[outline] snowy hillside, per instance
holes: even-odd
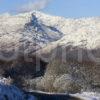
[[[66,66],[68,67],[67,68],[71,69],[70,74],[72,70],[73,68],[76,76],[75,77],[73,73],[74,78],[70,75],[72,77],[68,77],[68,76],[67,72],[66,74],[63,69],[58,68],[59,64],[58,66],[56,65],[57,69],[50,66],[50,60],[53,62],[51,59],[47,61],[42,59],[43,63],[42,67],[46,66],[45,63],[49,62],[50,69],[47,65],[48,68],[43,76],[38,79],[40,83],[33,82],[32,84],[36,86],[36,85],[43,89],[47,88],[47,91],[51,89],[51,84],[49,87],[49,83],[52,82],[53,86],[58,93],[61,88],[61,92],[63,89],[65,93],[66,92],[68,88],[62,88],[63,86],[67,87],[67,85],[70,85],[70,82],[76,81],[76,80],[83,84],[83,80],[80,79],[85,77],[86,81],[90,79],[91,80],[87,83],[91,82],[93,86],[97,86],[98,90],[100,90],[100,71],[99,73],[100,67],[97,66],[97,64],[89,60],[92,60],[87,57],[88,56],[86,52],[87,49],[89,54],[92,50],[95,56],[100,57],[100,18],[98,17],[74,19],[66,18],[55,16],[53,16],[41,13],[42,12],[33,11],[33,12],[18,14],[19,15],[14,15],[6,14],[0,15],[0,69],[6,70],[10,72],[11,71],[12,76],[17,74],[12,71],[18,72],[19,76],[22,75],[20,71],[23,71],[27,75],[26,73],[28,69],[31,70],[33,76],[33,67],[36,67],[34,57],[33,58],[33,62],[31,63],[24,62],[23,59],[19,60],[20,56],[24,54],[30,54],[32,57],[34,52],[36,57],[39,53],[49,56],[56,47],[58,45],[67,49],[66,52],[66,59],[70,58],[70,62],[68,62],[65,67],[63,65],[64,70]],[[4,91],[6,90],[12,92],[15,96],[18,92],[18,94],[15,99],[18,100],[17,97],[21,97],[23,95],[24,95],[22,91],[11,85],[10,87],[10,84],[6,86],[5,82],[7,78],[2,78],[4,79],[0,79],[0,94],[4,95],[6,94],[9,98],[13,98],[11,94]],[[78,93],[74,95],[74,96],[82,98],[85,100],[100,100],[100,94],[95,92],[96,93],[92,93],[91,91],[87,92],[83,92],[82,89],[79,90],[84,93]],[[83,60],[85,61],[85,64],[77,62],[73,63],[72,61],[76,60],[77,56],[76,55],[78,49],[84,50],[84,52],[82,52],[83,56]],[[53,80],[48,80],[49,74],[55,77],[55,73],[52,74],[52,72],[57,72],[55,70],[62,72],[61,73],[61,74],[58,73],[56,78],[52,79]],[[85,70],[85,66],[87,69],[87,65],[91,70],[90,71]],[[82,71],[83,71],[80,76],[80,71],[79,69],[83,68]],[[13,59],[12,55],[15,53],[19,54],[15,55]],[[11,62],[7,62],[5,61],[9,58]],[[5,73],[2,74],[2,70],[0,71],[0,75],[4,75]],[[7,67],[10,69],[10,70],[7,70]],[[31,79],[35,81],[37,80],[33,79]],[[77,78],[78,75],[79,81]],[[19,56],[19,58],[15,57]],[[30,72],[28,72],[29,76]],[[0,98],[4,98],[3,96]],[[21,98],[21,100],[25,99]],[[16,68],[13,70],[11,69]],[[71,81],[68,83],[66,82]],[[61,53],[58,54],[61,55]],[[87,72],[87,74],[84,73]],[[92,79],[89,78],[92,77]],[[13,60],[16,59],[18,60]],[[99,63],[100,65],[100,60]],[[85,79],[84,82],[85,84]]]
[[[31,48],[37,45],[38,49],[39,48],[46,44],[50,42],[55,41],[59,39],[63,36],[63,33],[55,27],[54,27],[49,24],[50,25],[46,25],[46,23],[43,23],[42,20],[39,20],[36,15],[38,15],[42,16],[42,14],[37,12],[38,13],[34,12],[32,13],[22,14],[13,16],[6,14],[8,15],[4,15],[0,16],[0,43],[1,43],[0,45],[1,47],[6,45],[6,49],[7,49],[12,45],[14,45],[15,49],[17,46],[17,48],[21,46],[22,47],[27,48],[27,47],[34,50],[36,48]],[[21,42],[23,43],[20,43]]]
[[[7,14],[3,15],[0,16],[0,46],[2,47],[3,44],[3,48],[6,44],[6,49],[8,49],[12,44],[16,49],[16,47],[20,47],[19,48],[23,46],[25,48],[31,49],[32,50],[40,48],[44,45],[54,41],[58,40],[62,38],[62,41],[67,43],[70,39],[75,42],[82,41],[83,39],[83,41],[87,39],[87,42],[90,42],[89,45],[93,45],[92,41],[91,41],[92,37],[95,37],[96,39],[100,38],[98,36],[100,32],[100,18],[93,18],[71,19],[67,19],[60,17],[53,17],[49,15],[44,14],[39,12],[35,12],[35,11],[33,12],[16,15],[11,15]],[[37,48],[33,48],[33,47],[37,45]],[[76,40],[77,37],[77,41]]]

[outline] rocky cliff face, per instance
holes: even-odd
[[[22,86],[29,91],[31,89],[40,90],[48,92],[59,92],[76,93],[85,91],[94,92],[100,92],[100,58],[99,60],[100,54],[100,17],[92,18],[69,19],[67,19],[60,17],[47,15],[39,12],[33,11],[33,12],[16,15],[1,15],[0,18],[0,75],[7,78],[10,77],[13,79],[13,84],[22,88]]]

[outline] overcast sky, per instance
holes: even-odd
[[[34,10],[38,10],[52,15],[56,15],[66,17],[75,17],[73,18],[82,17],[87,17],[96,16],[100,16],[100,0],[0,0],[0,13],[5,13],[7,12],[16,14],[17,13],[28,12]]]

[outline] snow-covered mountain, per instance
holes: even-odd
[[[71,59],[75,57],[76,60],[76,58],[76,48],[78,49],[80,48],[86,50],[88,50],[88,53],[92,51],[93,49],[93,53],[98,57],[100,56],[100,18],[98,17],[74,19],[66,18],[68,19],[61,17],[48,15],[40,12],[34,11],[32,12],[15,15],[12,15],[8,14],[0,15],[0,61],[9,59],[11,56],[11,60],[15,58],[12,58],[12,54],[16,52],[18,55],[24,52],[25,54],[29,53],[31,54],[35,52],[36,51],[43,50],[43,53],[48,55],[50,53],[48,48],[49,48],[50,46],[52,51],[55,47],[56,49],[55,45],[60,45],[68,48],[68,53],[66,50],[67,57],[70,57]],[[91,97],[93,96],[88,97],[87,95],[83,93],[82,95],[84,99],[85,98],[84,95],[86,95],[87,100],[99,100],[100,98],[96,96]],[[5,85],[0,85],[0,90],[4,91],[3,94],[4,92],[3,96],[6,92],[3,90],[7,89],[9,92],[9,87],[8,85],[5,89]],[[93,79],[99,79],[99,72],[96,74],[98,74],[96,78],[95,76],[96,70],[93,75]],[[89,61],[92,59],[88,60],[87,54],[85,51],[84,56],[85,61]],[[13,89],[15,89],[15,90],[17,89],[11,86],[12,91],[14,92]],[[76,96],[77,96],[81,94],[76,94]],[[21,93],[19,90],[17,91],[20,93]],[[100,81],[97,83],[100,84]],[[72,47],[70,50],[70,46]],[[75,51],[75,52],[73,52],[71,51]],[[8,96],[10,95],[9,93]],[[71,57],[70,56],[71,53]],[[0,93],[1,95],[1,91]]]
[[[46,24],[46,22],[42,22],[42,19],[39,19],[39,16],[43,16],[41,17],[45,18],[43,17],[47,15],[45,15],[41,13],[37,12],[32,12],[34,13],[28,13],[24,14],[14,15],[14,16],[6,14],[7,15],[1,15],[0,18],[0,42],[1,44],[0,45],[2,49],[5,45],[6,50],[10,48],[11,46],[16,48],[17,46],[17,49],[21,47],[25,48],[26,51],[26,48],[33,50],[31,49],[35,50],[33,49],[36,49],[31,47],[37,46],[37,48],[43,47],[43,45],[45,45],[49,43],[50,42],[56,41],[56,40],[60,39],[63,35],[63,34],[60,30],[53,26],[49,24]]]
[[[76,42],[73,44],[77,44],[79,42],[81,46],[81,43],[84,43],[79,41],[85,41],[90,42],[86,45],[90,45],[88,47],[94,46],[93,42],[90,40],[95,38],[93,38],[94,36],[97,41],[99,37],[98,36],[100,32],[100,19],[99,17],[95,18],[89,18],[71,19],[67,19],[60,17],[47,15],[40,12],[34,11],[33,12],[20,14],[18,15],[13,15],[5,14],[0,16],[0,45],[2,49],[6,48],[6,50],[10,48],[11,46],[14,48],[19,49],[15,47],[22,47],[27,51],[26,47],[27,48],[33,51],[35,50],[33,49],[38,49],[48,44],[48,43],[56,41],[61,39],[60,43],[68,43],[70,39],[70,42]],[[36,46],[37,44],[37,48]]]

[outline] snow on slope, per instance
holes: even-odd
[[[50,42],[56,41],[56,40],[60,39],[63,35],[63,33],[59,30],[54,27],[53,27],[49,25],[48,26],[44,23],[42,23],[40,19],[39,21],[35,14],[35,12],[31,13],[22,14],[13,16],[6,14],[8,15],[1,15],[0,18],[0,45],[1,51],[7,52],[9,51],[13,51],[10,49],[15,49],[17,51],[24,48],[25,52],[28,51],[26,52],[30,51],[31,52],[36,50],[44,46],[45,45],[46,45]]]
[[[13,49],[16,49],[16,52],[19,48],[20,49],[27,51],[29,50],[30,52],[38,49],[43,47],[44,46],[49,44],[49,43],[57,41],[58,43],[66,45],[68,43],[74,46],[81,46],[85,40],[86,45],[84,46],[87,47],[89,49],[100,48],[100,19],[99,17],[95,18],[90,18],[72,19],[67,19],[60,17],[55,17],[38,12],[34,11],[35,12],[25,13],[26,14],[13,15],[13,16],[8,14],[0,16],[0,53],[2,50],[5,54],[6,51],[8,53],[13,51]],[[4,90],[6,89],[1,86],[0,88]],[[38,48],[34,47],[37,46]],[[99,99],[96,100],[100,100],[100,97]],[[1,57],[0,59],[2,59]]]
[[[79,41],[83,41],[85,40],[90,43],[87,44],[93,46],[93,44],[91,40],[94,39],[94,41],[99,39],[100,29],[100,19],[99,17],[95,18],[91,18],[71,19],[67,19],[60,17],[55,17],[48,15],[44,14],[40,12],[33,11],[33,12],[16,15],[12,15],[14,16],[8,14],[2,15],[0,17],[0,46],[6,48],[6,49],[12,46],[13,47],[17,49],[19,47],[24,47],[26,51],[28,47],[29,51],[30,50],[38,49],[51,42],[53,42],[61,39],[62,37],[62,40],[58,42],[64,43],[68,43],[70,41],[68,40],[75,42],[76,44],[79,43],[83,43]],[[37,48],[35,47],[37,44]],[[6,47],[3,46],[7,45],[6,46]],[[96,38],[93,38],[94,37]]]
[[[68,19],[70,18],[66,19],[61,17],[56,17],[58,16],[54,17],[49,15],[45,15],[45,14],[39,12],[35,12],[35,14],[39,21],[40,19],[42,23],[45,23],[45,25],[54,27],[58,29],[59,31],[63,33],[63,36],[59,41],[60,44],[65,44],[69,42],[73,42],[75,46],[82,45],[83,43],[82,41],[88,42],[87,43],[86,47],[89,49],[93,49],[99,46],[100,42],[100,36],[99,38],[100,30],[100,17],[83,18],[77,19]]]
[[[47,25],[40,20],[39,20],[35,14],[36,14],[36,12],[32,12],[34,13],[30,13],[15,15],[16,16],[6,15],[6,16],[4,15],[0,16],[0,35],[2,35],[2,36],[8,33],[8,34],[12,35],[13,34],[29,35],[30,34],[32,37],[37,39],[41,41],[42,42],[43,42],[42,40],[44,37],[44,42],[47,41],[53,41],[53,39],[56,40],[60,38],[62,34],[59,29],[58,31],[56,28],[49,25]],[[39,12],[37,13],[38,15],[39,13]],[[26,34],[27,32],[28,34]]]

